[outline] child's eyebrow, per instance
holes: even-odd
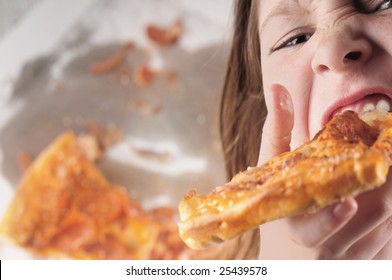
[[[300,8],[299,1],[297,0],[282,0],[284,1],[280,1],[266,17],[260,28],[260,34],[262,34],[264,29],[265,29],[269,21],[274,18],[280,16],[289,17],[293,15],[298,15],[298,9]]]

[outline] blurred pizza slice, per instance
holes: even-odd
[[[27,169],[18,187],[15,195],[6,213],[0,226],[1,233],[9,237],[16,243],[34,253],[42,256],[84,259],[186,259],[196,257],[190,249],[181,241],[175,221],[176,211],[171,207],[155,209],[147,212],[134,200],[128,196],[124,188],[111,185],[89,158],[84,139],[80,143],[73,133],[68,132],[58,137]]]

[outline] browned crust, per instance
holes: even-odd
[[[352,111],[337,116],[312,140],[292,152],[285,153],[272,159],[259,167],[251,168],[237,175],[228,183],[207,195],[200,195],[194,190],[188,193],[181,201],[179,207],[181,219],[179,225],[181,237],[191,247],[195,249],[201,249],[218,242],[232,238],[263,223],[287,216],[303,213],[309,213],[349,196],[354,196],[365,191],[371,190],[384,184],[391,163],[392,153],[392,118],[390,114],[382,120],[370,121],[370,126],[359,119]],[[236,197],[241,194],[242,198]]]
[[[144,210],[138,202],[128,195],[123,187],[111,185],[100,171],[86,155],[84,147],[72,132],[66,132],[53,141],[27,169],[7,210],[3,219],[0,223],[0,233],[18,245],[40,256],[83,259],[182,259],[203,258],[206,254],[202,251],[194,251],[188,248],[179,237],[177,225],[174,221],[176,210],[170,207],[162,207],[149,210]]]

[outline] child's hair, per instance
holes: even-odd
[[[232,45],[228,63],[222,96],[220,112],[220,130],[226,166],[227,175],[229,179],[235,174],[249,166],[257,164],[262,127],[267,113],[262,91],[260,49],[258,30],[258,0],[236,0],[234,12],[235,19]],[[258,255],[260,238],[258,229],[254,229],[227,242],[222,251],[222,257],[230,259],[255,259]]]
[[[265,122],[266,110],[262,87],[261,72],[260,49],[258,26],[258,0],[237,0],[235,4],[234,15],[235,15],[233,40],[223,89],[220,112],[220,130],[226,166],[227,175],[229,179],[235,174],[245,169],[249,166],[253,166],[257,164],[263,123]]]

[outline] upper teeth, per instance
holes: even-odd
[[[389,102],[388,101],[384,99],[380,99],[376,104],[372,103],[368,103],[363,106],[362,112],[373,111],[373,110],[384,111],[388,112],[391,110],[391,106]]]
[[[380,111],[387,111],[387,112],[391,110],[389,102],[385,101],[387,100],[382,99],[378,101],[376,105],[376,109]]]

